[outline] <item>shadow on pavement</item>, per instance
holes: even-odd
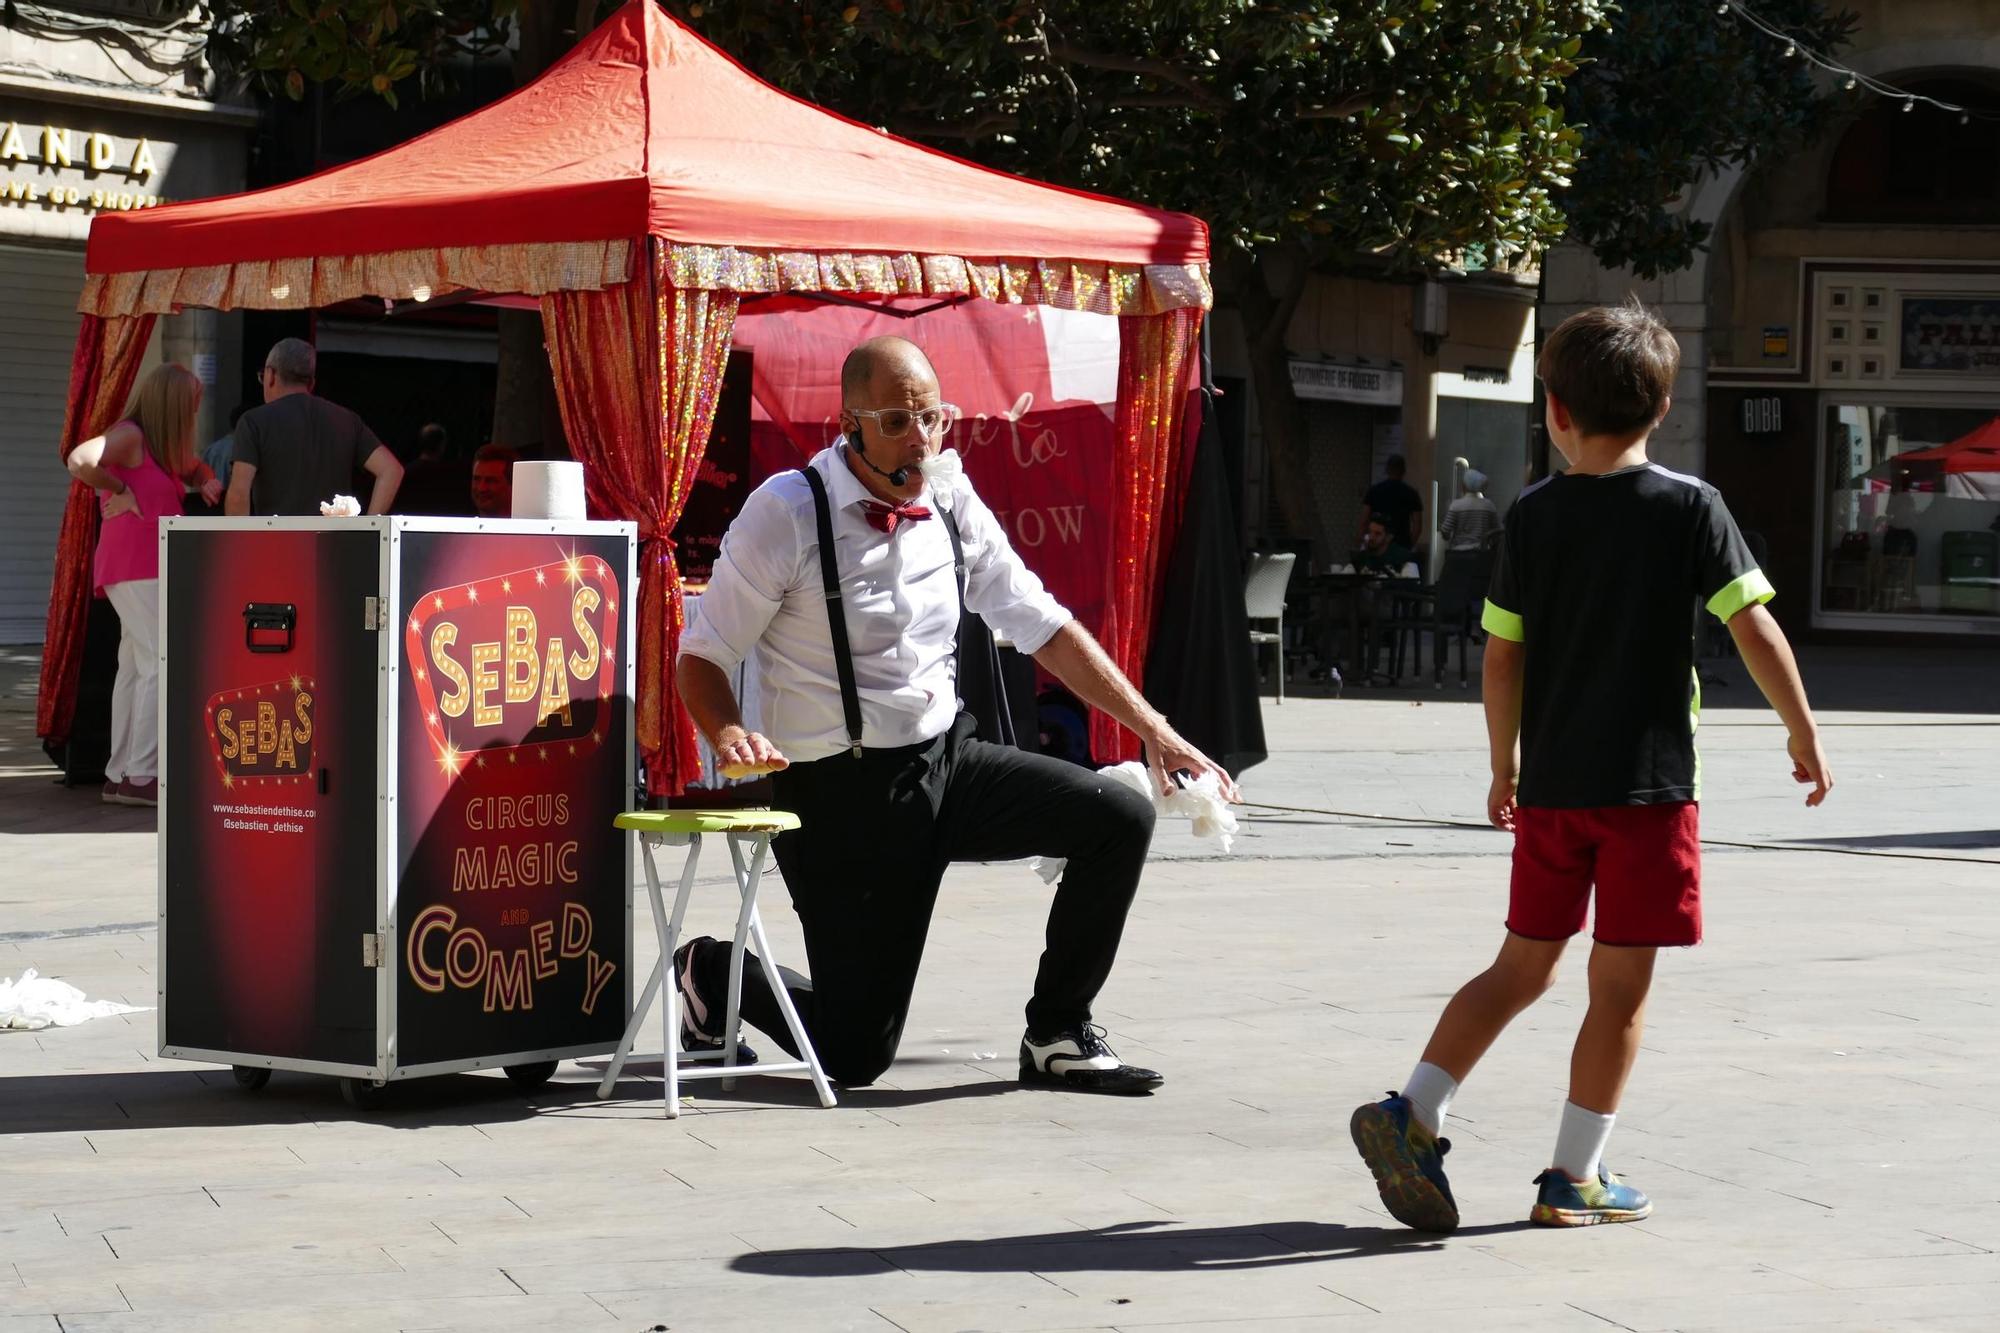
[[[154,833],[159,819],[155,808],[104,804],[99,787],[68,787],[60,784],[58,771],[39,762],[30,767],[14,769],[10,765],[20,758],[20,752],[0,748],[0,834],[23,835],[103,832],[112,833]]]
[[[1796,646],[1802,677],[1815,712],[1844,712],[1927,714],[2000,714],[2000,644],[1989,642],[1876,646],[1801,644]],[[1769,710],[1739,658],[1726,656],[1701,660],[1703,714],[1719,710]]]
[[[525,1120],[553,1109],[580,1103],[596,1104],[592,1082],[552,1082],[525,1093],[499,1074],[445,1075],[393,1083],[386,1088],[381,1106],[364,1110],[348,1106],[334,1077],[277,1071],[264,1089],[252,1092],[237,1087],[229,1070],[209,1065],[106,1074],[68,1074],[0,1078],[0,1134],[109,1131],[203,1126],[218,1127],[362,1120],[401,1128]]]
[[[1803,845],[1859,849],[1878,848],[1918,848],[1968,850],[2000,849],[2000,830],[1969,830],[1953,832],[1922,832],[1902,834],[1863,835],[1794,839],[1788,840]]]
[[[1004,1273],[1228,1271],[1325,1262],[1364,1255],[1440,1248],[1445,1238],[1399,1227],[1353,1227],[1317,1221],[1185,1229],[1148,1220],[1086,1230],[892,1247],[800,1249],[743,1254],[731,1261],[731,1270],[770,1276],[861,1276],[881,1273],[885,1263],[905,1272]],[[1457,1237],[1489,1235],[1527,1229],[1524,1221],[1459,1229]]]
[[[0,1078],[0,1134],[85,1133],[140,1129],[215,1127],[354,1121],[411,1129],[448,1125],[494,1124],[597,1109],[622,1116],[660,1110],[659,1061],[631,1063],[610,1099],[599,1101],[594,1093],[604,1062],[595,1060],[564,1066],[570,1077],[524,1091],[498,1073],[440,1075],[394,1082],[379,1091],[380,1103],[363,1109],[348,1105],[335,1077],[277,1071],[261,1091],[239,1089],[229,1069],[192,1065],[105,1074],[66,1074]],[[729,1092],[710,1079],[682,1086],[700,1110],[742,1111],[763,1108],[820,1108],[810,1082],[802,1077],[745,1074]],[[1023,1091],[1015,1081],[983,1078],[975,1082],[939,1087],[904,1089],[885,1087],[839,1090],[840,1105],[857,1110],[901,1108]],[[28,1038],[22,1033],[0,1035],[0,1041]]]

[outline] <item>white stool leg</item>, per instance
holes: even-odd
[[[774,959],[759,914],[753,910],[751,917],[751,931],[763,970],[797,1046],[809,1068],[811,1078],[822,1107],[831,1108],[836,1105],[836,1099],[821,1066],[815,1049],[803,1026],[777,964]]]
[[[663,962],[656,967],[631,1015],[617,1052],[599,1084],[596,1095],[601,1099],[609,1097],[629,1057],[658,988],[668,955],[663,953]],[[657,932],[666,930],[665,912],[654,853],[656,838],[652,835],[639,835],[650,902]]]
[[[769,834],[754,835],[754,849],[749,868],[746,873],[741,845],[742,835],[729,834],[728,841],[741,901],[732,945],[723,1062],[725,1068],[736,1066],[740,1042],[742,978],[746,943],[755,906],[755,888],[769,844]],[[733,1089],[735,1081],[732,1077],[721,1081],[724,1091]]]
[[[597,1098],[604,1099],[610,1096],[623,1069],[630,1057],[638,1035],[657,995],[662,980],[663,964],[657,961],[635,1006],[616,1053],[596,1089]]]
[[[660,922],[660,950],[664,991],[662,1060],[664,1067],[663,1089],[665,1117],[671,1119],[678,1118],[679,1102],[680,979],[675,974],[672,960],[690,897],[700,854],[701,834],[688,834],[688,850],[670,922],[661,922],[664,914],[656,877],[652,872],[650,845],[648,849],[649,888],[653,896],[656,922]]]

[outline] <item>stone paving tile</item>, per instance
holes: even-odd
[[[1159,1096],[1131,1101],[1022,1092],[1011,1079],[1048,890],[1021,865],[960,868],[948,879],[901,1058],[882,1083],[821,1112],[800,1080],[745,1078],[734,1093],[696,1084],[678,1122],[659,1118],[657,1067],[636,1066],[609,1103],[591,1095],[601,1064],[571,1067],[531,1097],[483,1074],[403,1086],[380,1112],[351,1111],[330,1080],[283,1074],[253,1097],[220,1070],[154,1059],[151,1014],[0,1039],[0,1329],[135,1329],[676,1327],[706,1329],[1377,1328],[1441,1313],[1459,1328],[1975,1328],[2000,1294],[2000,1168],[1978,1148],[2000,1128],[2000,1078],[1990,1060],[2000,946],[1995,861],[1963,835],[1994,823],[1993,718],[1941,728],[1867,714],[1828,728],[1843,782],[1825,811],[1797,809],[1772,729],[1747,712],[1705,726],[1711,835],[1748,841],[1826,836],[1949,842],[1947,858],[1710,849],[1707,944],[1663,959],[1649,1035],[1610,1154],[1660,1205],[1651,1222],[1572,1235],[1521,1225],[1551,1142],[1584,991],[1580,950],[1548,1000],[1517,1023],[1454,1106],[1452,1172],[1468,1226],[1444,1241],[1390,1224],[1345,1139],[1347,1112],[1402,1079],[1446,995],[1492,955],[1505,896],[1505,840],[1490,830],[1252,811],[1238,855],[1224,860],[1164,830],[1100,1013],[1121,1051],[1170,1073]],[[151,996],[152,837],[67,794],[1,780],[0,832],[0,976],[30,964],[102,995]],[[1272,761],[1250,774],[1251,799],[1304,808],[1475,820],[1484,786],[1476,707],[1353,700],[1287,702]],[[769,920],[782,957],[802,956],[776,883]],[[1953,1162],[1950,1210],[1914,1187]],[[704,884],[702,929],[727,898],[720,879]]]

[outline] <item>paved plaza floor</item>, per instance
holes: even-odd
[[[1555,992],[1511,1030],[1453,1105],[1451,1165],[1465,1227],[1440,1240],[1388,1220],[1345,1136],[1349,1110],[1402,1081],[1443,1001],[1498,945],[1509,842],[1479,825],[1486,782],[1481,713],[1461,692],[1265,702],[1273,758],[1246,775],[1247,820],[1231,856],[1163,830],[1100,1013],[1120,1054],[1168,1073],[1159,1095],[1125,1101],[1020,1089],[1013,1063],[1049,891],[1022,865],[960,867],[947,879],[901,1057],[882,1083],[821,1111],[795,1079],[700,1085],[678,1122],[661,1118],[657,1064],[596,1101],[594,1061],[525,1096],[500,1076],[455,1076],[400,1087],[384,1110],[353,1111],[328,1079],[281,1074],[259,1095],[239,1092],[226,1070],[158,1059],[151,1013],[0,1037],[0,1331],[358,1329],[1193,1330],[1992,1330],[2000,1318],[2000,655],[1818,654],[1805,667],[1839,686],[1825,737],[1840,784],[1825,808],[1807,812],[1789,781],[1780,730],[1739,678],[1712,689],[1705,727],[1708,942],[1662,959],[1646,1044],[1608,1160],[1656,1199],[1647,1223],[1550,1233],[1524,1223],[1552,1142],[1584,991],[1580,945]],[[152,817],[55,787],[32,742],[31,659],[0,660],[0,977],[32,966],[102,997],[151,1004],[156,943]],[[776,883],[767,910],[781,955],[801,955]],[[705,880],[697,928],[723,923],[728,884]]]

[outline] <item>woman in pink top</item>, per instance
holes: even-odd
[[[202,389],[199,380],[183,366],[170,363],[159,366],[142,381],[125,418],[101,435],[79,444],[66,458],[70,474],[99,492],[102,520],[94,564],[94,592],[110,601],[121,622],[120,655],[112,702],[111,752],[102,796],[107,803],[150,806],[157,804],[158,728],[158,520],[183,513],[182,494],[187,485],[196,484],[211,505],[220,498],[220,484],[194,453],[194,436]]]

